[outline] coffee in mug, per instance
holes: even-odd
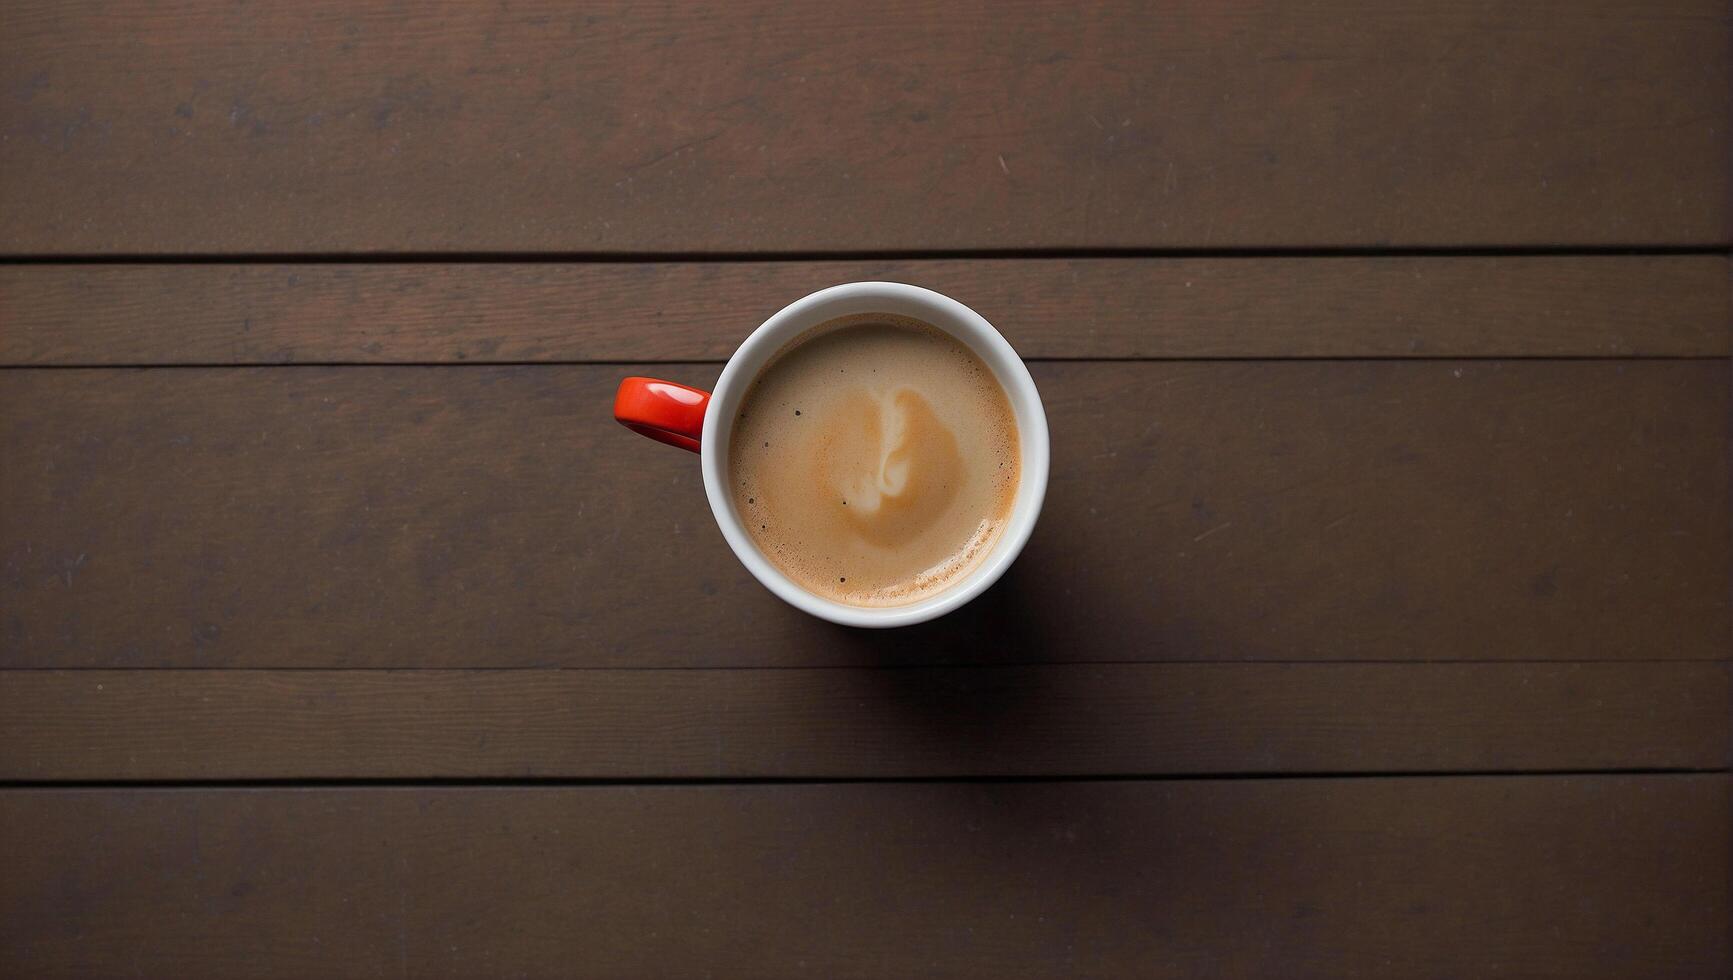
[[[748,335],[723,368],[712,392],[648,376],[623,378],[614,400],[614,419],[642,435],[698,454],[705,498],[726,543],[753,577],[791,606],[840,625],[880,628],[923,623],[966,604],[999,579],[1028,542],[1043,505],[1050,463],[1049,431],[1038,390],[1016,351],[984,317],[952,298],[918,286],[888,282],[854,282],[818,290],[783,307]],[[668,595],[669,607],[677,612],[681,599]]]
[[[910,317],[868,312],[829,320],[799,336],[779,350],[751,383],[734,417],[729,454],[729,479],[735,507],[759,551],[786,576],[809,591],[837,602],[866,607],[903,605],[937,593],[969,575],[996,544],[1011,515],[1022,468],[1015,413],[994,374],[971,349],[931,325]]]

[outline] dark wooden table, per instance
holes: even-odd
[[[100,3],[18,0],[0,9],[0,976],[1726,976],[1729,950],[1729,10],[1725,1],[950,3]],[[780,604],[737,565],[706,512],[695,459],[631,436],[607,412],[618,377],[644,371],[702,385],[764,316],[815,287],[865,277],[929,284],[982,310],[1029,359],[1053,426],[1054,476],[1040,529],[1007,580],[956,616],[893,635],[835,629]]]

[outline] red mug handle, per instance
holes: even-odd
[[[616,395],[614,413],[616,420],[628,428],[659,442],[696,452],[700,451],[700,438],[704,418],[710,397],[709,392],[672,382],[642,377],[628,377],[622,381]]]

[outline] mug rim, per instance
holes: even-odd
[[[1049,437],[1042,400],[1027,367],[1004,337],[980,314],[953,298],[924,287],[886,281],[861,281],[830,286],[797,299],[768,318],[744,340],[726,364],[712,391],[700,438],[701,467],[706,494],[714,518],[735,555],[759,582],[786,602],[807,613],[841,625],[878,628],[912,625],[939,617],[969,602],[995,583],[1018,557],[1033,531],[1043,503],[1049,474]],[[727,473],[732,421],[746,390],[776,353],[806,330],[837,317],[862,313],[884,313],[911,316],[931,324],[973,351],[992,370],[1011,403],[1018,427],[1022,470],[1008,525],[987,558],[966,577],[932,596],[904,605],[880,607],[853,606],[817,595],[794,582],[762,555],[735,510]]]

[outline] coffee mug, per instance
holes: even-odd
[[[958,301],[929,289],[892,282],[855,282],[819,290],[786,306],[752,332],[728,361],[711,393],[672,382],[640,377],[626,378],[620,385],[614,405],[615,418],[629,428],[658,441],[698,453],[708,503],[728,545],[757,580],[790,605],[831,622],[855,627],[895,627],[928,621],[960,607],[989,588],[1015,560],[1032,533],[1044,500],[1049,470],[1049,436],[1042,401],[1027,368],[1011,346],[985,318]],[[837,318],[858,314],[886,314],[913,318],[935,327],[969,348],[993,373],[1012,407],[1020,439],[1021,473],[1008,521],[989,554],[971,572],[942,591],[906,605],[879,607],[854,606],[815,594],[797,585],[760,553],[736,509],[728,483],[732,422],[751,384],[781,349],[814,327]]]

